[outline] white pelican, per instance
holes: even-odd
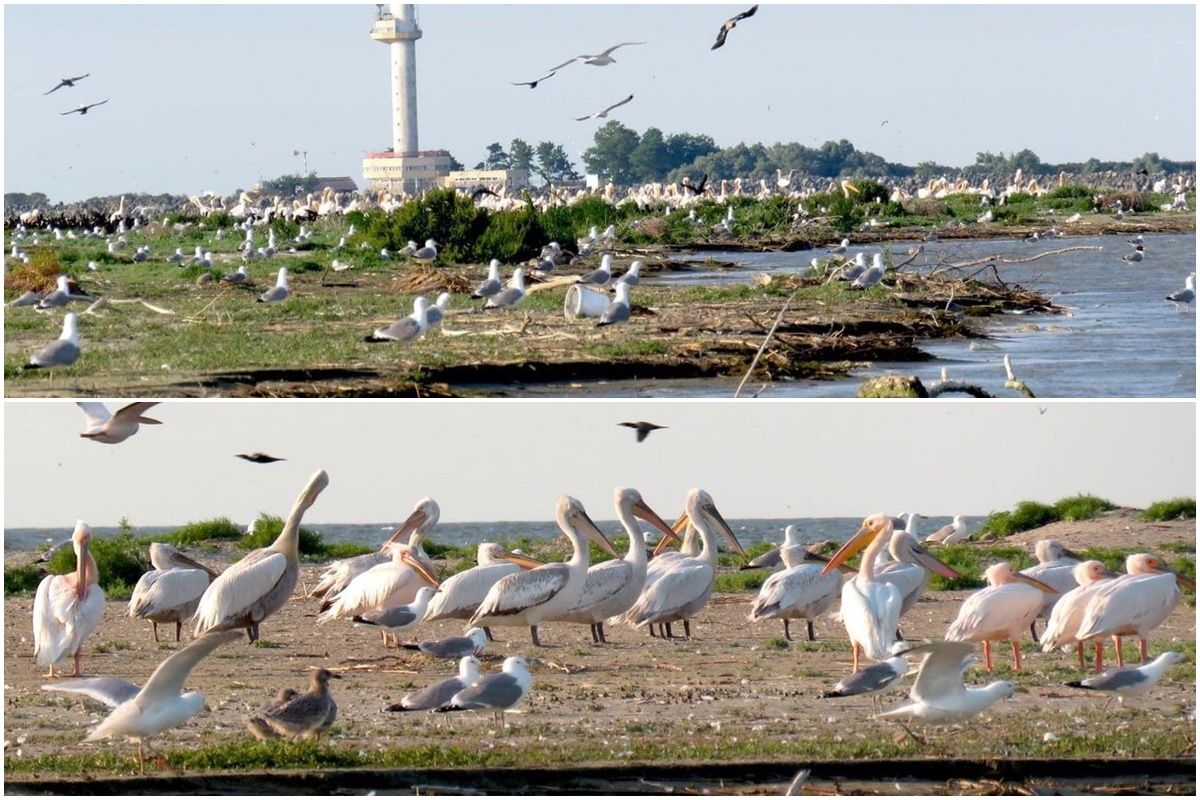
[[[892,518],[886,514],[880,513],[866,519],[858,531],[846,541],[823,568],[822,573],[827,574],[842,564],[865,547],[858,574],[844,583],[841,592],[841,615],[853,649],[853,671],[858,671],[860,655],[871,660],[879,661],[889,657],[899,622],[903,599],[901,591],[894,585],[879,578],[876,573],[878,556],[889,543],[894,530]]]
[[[488,270],[488,277],[476,287],[470,297],[473,299],[481,299],[489,297],[497,293],[503,288],[503,284],[500,279],[500,261],[497,259],[491,259]]]
[[[589,567],[583,590],[578,601],[567,611],[550,617],[549,621],[559,621],[590,625],[594,644],[606,643],[603,625],[607,618],[625,613],[637,600],[644,586],[647,566],[647,558],[644,538],[636,523],[636,519],[645,520],[669,537],[674,537],[675,533],[645,502],[637,490],[630,488],[617,488],[614,497],[618,518],[628,537],[629,547],[624,559],[606,561]]]
[[[355,577],[337,597],[323,601],[318,621],[323,623],[332,619],[349,618],[368,610],[383,610],[413,602],[419,589],[428,586],[437,587],[435,568],[421,547],[421,543],[427,532],[435,526],[440,516],[440,508],[432,498],[422,498],[389,543],[392,556],[390,560],[371,568]],[[406,533],[410,535],[408,545],[398,542]]]
[[[1040,612],[1046,594],[1056,594],[1055,590],[1046,584],[1017,572],[1008,562],[1000,562],[989,567],[984,574],[989,586],[971,595],[961,606],[957,617],[945,634],[946,641],[983,642],[985,669],[992,671],[990,641],[1010,639],[1014,658],[1014,669],[1021,670],[1020,637]]]
[[[1077,585],[1062,595],[1054,606],[1040,640],[1044,652],[1050,653],[1055,648],[1067,648],[1073,643],[1077,645],[1081,671],[1086,669],[1083,642],[1076,637],[1088,604],[1103,582],[1118,577],[1117,573],[1108,570],[1101,561],[1083,561],[1075,566],[1073,577]],[[1095,642],[1097,671],[1102,670],[1102,644],[1099,638]]]
[[[783,620],[786,640],[791,642],[790,619],[804,619],[807,624],[808,641],[815,641],[813,620],[828,611],[837,599],[842,588],[843,574],[838,572],[823,573],[820,565],[812,563],[798,563],[793,563],[792,548],[788,548],[786,559],[788,563],[787,568],[768,577],[761,587],[748,616],[749,621],[758,622],[767,619],[779,619]],[[813,551],[804,555],[822,561]]]
[[[556,521],[573,546],[573,556],[564,563],[545,564],[536,568],[506,576],[493,585],[468,623],[473,626],[529,625],[534,646],[541,646],[537,631],[538,623],[571,608],[577,603],[585,585],[590,559],[586,538],[593,539],[612,555],[617,556],[606,538],[590,518],[579,501],[569,496],[561,496],[556,505]]]
[[[480,676],[479,672],[480,660],[471,654],[459,659],[459,670],[456,675],[407,694],[399,701],[385,707],[385,711],[398,712],[434,710],[448,704],[457,693],[477,682]]]
[[[336,561],[332,563],[323,570],[316,585],[309,593],[308,597],[327,598],[331,600],[344,590],[355,578],[373,567],[386,563],[391,559],[394,546],[401,541],[405,534],[410,534],[410,545],[414,544],[412,540],[416,528],[409,523],[415,518],[411,515],[381,546],[379,551]],[[427,558],[422,551],[418,557]],[[421,508],[422,501],[417,504],[417,509]]]
[[[79,436],[107,444],[116,444],[124,441],[138,432],[139,424],[162,424],[159,420],[143,416],[143,412],[158,404],[157,402],[138,402],[129,404],[118,410],[115,414],[111,414],[102,402],[76,402],[87,418],[87,429]]]
[[[914,524],[910,516],[907,530],[894,531],[888,543],[888,552],[894,561],[877,568],[878,580],[895,585],[901,594],[900,618],[902,618],[914,607],[926,588],[933,571],[947,578],[958,577],[958,573],[932,554],[909,533]]]
[[[480,656],[487,643],[488,639],[484,628],[474,627],[467,630],[464,635],[449,637],[437,640],[427,640],[414,644],[405,644],[401,646],[407,649],[416,649],[423,653],[439,658],[458,659],[468,655]]]
[[[416,628],[422,620],[429,602],[437,589],[431,586],[424,586],[419,589],[413,602],[406,605],[390,606],[380,609],[367,610],[353,616],[352,620],[356,625],[373,626],[389,633],[398,641],[398,635]]]
[[[265,292],[258,298],[256,302],[279,302],[285,300],[290,294],[290,290],[288,282],[288,273],[286,267],[280,267],[278,273],[276,285]]]
[[[1067,686],[1096,691],[1108,692],[1112,695],[1105,704],[1104,709],[1108,708],[1114,696],[1123,707],[1125,697],[1145,694],[1160,680],[1169,667],[1184,660],[1183,656],[1174,652],[1165,652],[1149,663],[1138,667],[1109,669],[1098,675],[1078,681],[1066,682]]]
[[[154,542],[150,546],[150,559],[154,568],[141,576],[130,598],[127,616],[150,620],[153,627],[154,641],[158,642],[157,627],[159,623],[175,622],[176,626],[176,642],[180,641],[182,622],[194,615],[201,597],[217,573],[187,557],[171,546]]]
[[[1182,596],[1178,583],[1195,590],[1195,581],[1167,567],[1160,559],[1148,554],[1134,554],[1126,558],[1126,575],[1105,583],[1092,597],[1087,607],[1077,635],[1080,641],[1104,635],[1116,637],[1138,635],[1141,663],[1148,663],[1146,635],[1165,620]],[[1123,656],[1118,642],[1117,647],[1118,666],[1123,666]]]
[[[506,658],[500,672],[485,675],[468,687],[455,694],[448,703],[435,710],[441,712],[481,709],[491,709],[502,727],[507,727],[503,712],[516,706],[531,691],[532,679],[525,658],[519,655]]]
[[[891,658],[868,666],[840,680],[831,691],[821,694],[822,698],[848,697],[871,693],[875,712],[880,714],[881,708],[878,693],[897,685],[909,671],[907,653],[909,646],[906,642],[898,642],[893,645]]]
[[[452,576],[441,584],[441,588],[430,603],[425,619],[430,622],[442,619],[458,619],[469,620],[485,598],[493,585],[505,576],[541,566],[542,562],[520,554],[511,553],[498,544],[485,542],[479,545],[477,551],[477,565]]]
[[[31,356],[24,369],[63,367],[72,365],[78,358],[81,352],[78,330],[78,315],[74,312],[69,312],[64,315],[62,332],[59,338],[45,346]]]
[[[86,737],[85,742],[116,736],[124,736],[137,742],[140,774],[145,774],[144,766],[143,745],[146,740],[166,730],[181,724],[197,714],[204,708],[204,696],[197,692],[181,693],[183,684],[194,667],[217,647],[230,642],[239,636],[233,631],[211,633],[198,638],[182,649],[166,658],[153,673],[147,683],[136,695],[121,703]]]
[[[779,546],[765,552],[751,560],[740,569],[744,570],[764,568],[777,569],[784,566],[784,561],[782,557],[782,551],[786,548],[801,545],[800,538],[800,528],[796,525],[787,525],[784,531],[784,541]]]
[[[196,613],[196,627],[194,635],[198,637],[207,632],[246,628],[251,642],[259,639],[259,623],[285,605],[296,586],[299,575],[298,552],[300,522],[304,513],[328,484],[328,475],[320,469],[311,479],[296,500],[280,534],[270,546],[252,551],[227,569],[210,584],[202,597]]]
[[[55,664],[66,656],[74,654],[74,676],[79,676],[82,644],[98,625],[105,609],[105,593],[99,585],[97,565],[90,551],[91,527],[83,521],[77,521],[72,537],[77,563],[75,574],[46,576],[39,584],[33,606],[33,629],[34,651],[37,663],[49,667],[48,677],[56,677]]]
[[[1078,586],[1073,572],[1082,559],[1075,553],[1061,544],[1058,540],[1046,539],[1036,542],[1035,553],[1039,563],[1031,567],[1021,570],[1021,574],[1034,578],[1054,588],[1057,594],[1047,596],[1037,618],[1048,618],[1061,596]],[[1031,625],[1031,633],[1034,639],[1038,639],[1035,620]]]
[[[968,539],[970,535],[967,531],[966,521],[964,515],[955,515],[952,522],[925,538],[925,543],[955,544]]]
[[[690,619],[703,608],[712,593],[715,581],[718,551],[717,529],[734,543],[738,541],[716,507],[709,492],[697,488],[690,491],[685,506],[689,524],[698,531],[701,541],[701,550],[698,556],[677,558],[660,578],[647,586],[627,615],[630,621],[636,628],[657,623],[684,622],[685,637],[691,638]],[[738,551],[745,553],[738,542]]]
[[[946,725],[965,721],[977,715],[1000,700],[1011,697],[1018,689],[1012,682],[998,681],[981,688],[965,688],[961,677],[967,666],[974,661],[972,645],[964,642],[935,642],[907,650],[906,656],[925,655],[918,672],[915,684],[910,692],[910,703],[877,715],[876,719],[911,719],[928,725]]]
[[[282,703],[264,710],[250,721],[255,727],[268,728],[277,735],[289,738],[294,741],[302,737],[319,736],[320,732],[330,726],[336,717],[337,708],[328,686],[329,678],[340,679],[340,675],[323,668],[313,671],[308,692],[294,696]]]

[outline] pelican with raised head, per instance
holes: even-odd
[[[90,550],[91,527],[83,521],[77,521],[72,537],[76,560],[76,569],[73,574],[48,576],[39,583],[33,606],[33,630],[34,652],[38,664],[49,667],[48,677],[56,677],[55,664],[68,655],[74,655],[74,676],[81,676],[80,663],[82,644],[98,625],[105,609],[105,593],[99,584],[98,569]]]

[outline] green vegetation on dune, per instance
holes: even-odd
[[[1044,526],[1054,522],[1066,520],[1083,520],[1095,518],[1106,511],[1113,510],[1116,506],[1104,499],[1089,495],[1077,495],[1060,500],[1052,506],[1032,501],[1022,501],[1011,511],[992,512],[979,529],[979,534],[992,534],[997,537],[1003,537]]]
[[[1148,521],[1164,521],[1185,518],[1196,518],[1196,498],[1175,498],[1170,500],[1160,501],[1152,504],[1142,512],[1142,518]]]

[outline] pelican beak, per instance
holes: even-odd
[[[919,564],[927,570],[947,578],[955,578],[960,577],[959,573],[936,557],[926,548],[919,544],[915,544],[912,549],[915,556]]]
[[[1071,550],[1063,547],[1062,553],[1062,557],[1067,558],[1073,559],[1077,561],[1082,561],[1086,560],[1083,557]]]
[[[1018,572],[1013,574],[1013,578],[1018,581],[1022,582],[1034,587],[1047,594],[1055,595],[1059,594],[1058,590],[1041,581]]]
[[[806,550],[804,560],[808,562],[821,563],[828,563],[830,559],[822,555],[813,548]],[[837,568],[846,574],[855,574],[857,570],[844,564],[837,566]]]
[[[649,523],[665,536],[662,541],[673,540],[678,540],[678,536],[674,529],[663,521],[655,511],[641,500],[633,505],[631,510],[635,517]]]
[[[530,569],[544,565],[545,562],[540,561],[524,554],[520,554],[506,551],[501,555],[496,556],[497,559],[518,565],[525,569]]]
[[[672,539],[679,540],[679,534],[686,530],[688,523],[688,516],[684,511],[670,527],[675,537],[664,537],[655,547],[652,554],[655,556],[666,550]]]
[[[1162,564],[1159,571],[1165,573],[1175,575],[1177,582],[1194,591],[1196,588],[1195,580],[1185,575]]]
[[[883,532],[884,527],[877,524],[873,518],[866,521],[854,535],[848,539],[828,561],[821,572],[822,575],[827,574],[835,568],[843,564],[863,549],[872,541]]]
[[[427,566],[407,552],[401,553],[401,561],[407,565],[427,580],[431,584],[435,587],[440,587],[440,584],[435,575],[431,572]]]
[[[576,519],[582,531],[588,539],[595,542],[607,553],[615,558],[621,558],[606,537],[590,517],[580,508],[576,514]]]
[[[747,555],[746,551],[734,534],[728,524],[724,519],[716,507],[712,504],[705,503],[700,510],[717,526],[719,530],[731,544],[736,552],[743,556]]]
[[[412,512],[402,525],[388,540],[389,543],[400,542],[404,541],[407,536],[422,526],[428,518],[424,511],[419,509]]]

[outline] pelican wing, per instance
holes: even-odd
[[[172,654],[159,665],[137,697],[137,701],[143,708],[154,703],[178,697],[181,693],[183,684],[194,667],[215,649],[240,637],[240,631],[226,631],[207,634],[193,641],[183,649]]]
[[[409,585],[415,586],[426,585],[424,579],[409,566],[390,561],[363,572],[348,585],[319,617],[321,621],[351,616],[362,611],[390,606],[392,602],[410,602],[414,597],[394,598],[392,597]],[[415,596],[416,587],[409,593]]]
[[[916,681],[910,693],[911,699],[918,703],[928,703],[934,705],[953,705],[957,698],[965,697],[966,691],[962,679],[962,673],[965,661],[973,655],[973,646],[964,642],[937,642],[910,649],[904,654],[909,657],[923,653],[927,654],[920,667]]]
[[[451,700],[451,705],[457,708],[468,709],[488,708],[495,709],[506,709],[516,704],[523,697],[524,692],[516,677],[503,672],[486,675],[475,683],[455,694]]]
[[[321,574],[317,584],[310,593],[309,597],[325,597],[332,598],[345,589],[354,578],[366,571],[387,561],[389,557],[385,552],[376,552],[337,561],[328,566]]]
[[[84,695],[111,708],[115,708],[135,696],[141,691],[141,687],[119,678],[107,677],[93,677],[91,678],[75,678],[63,680],[56,683],[41,685],[42,690],[67,692]]]
[[[843,584],[841,614],[851,641],[858,642],[864,649],[866,657],[875,660],[888,658],[899,621],[903,598],[895,586],[879,581],[861,582],[856,578]]]
[[[497,563],[473,567],[457,574],[443,582],[440,590],[430,602],[425,619],[429,621],[450,618],[469,618],[484,600],[493,586],[502,578],[523,571],[519,565],[508,563]]]
[[[752,607],[749,619],[755,621],[768,618],[782,612],[801,609],[818,603],[841,586],[840,574],[821,575],[821,567],[809,564],[795,567],[773,574],[764,582]]]
[[[605,602],[624,589],[633,577],[634,569],[632,565],[618,559],[614,559],[589,568],[582,594],[573,611],[588,609],[595,605]]]
[[[283,554],[258,549],[231,566],[210,584],[201,598],[195,617],[197,621],[196,634],[199,635],[221,624],[246,614],[256,603],[269,594],[283,576],[287,568],[287,558]]]
[[[636,627],[654,621],[657,617],[668,614],[682,608],[693,601],[711,587],[714,575],[712,567],[704,563],[682,565],[669,571],[646,590],[630,611],[631,620]]]
[[[173,569],[165,571],[153,570],[142,575],[129,601],[129,616],[144,618],[182,608],[198,600],[203,595],[209,584],[209,576],[205,571],[198,569]]]
[[[1175,606],[1181,596],[1174,575],[1143,574],[1104,582],[1089,602],[1077,636],[1081,641],[1102,634],[1114,634],[1120,631],[1128,632],[1120,635],[1151,629],[1161,623]]]
[[[566,564],[551,564],[521,572],[504,577],[494,585],[472,618],[472,624],[487,616],[501,616],[518,613],[528,608],[540,605],[548,601],[563,589],[569,578],[570,570]]]
[[[1010,583],[986,588],[970,596],[963,604],[956,619],[947,630],[945,638],[949,640],[979,639],[998,632],[1017,632],[1027,629],[1042,608],[1044,593],[1026,584]]]

